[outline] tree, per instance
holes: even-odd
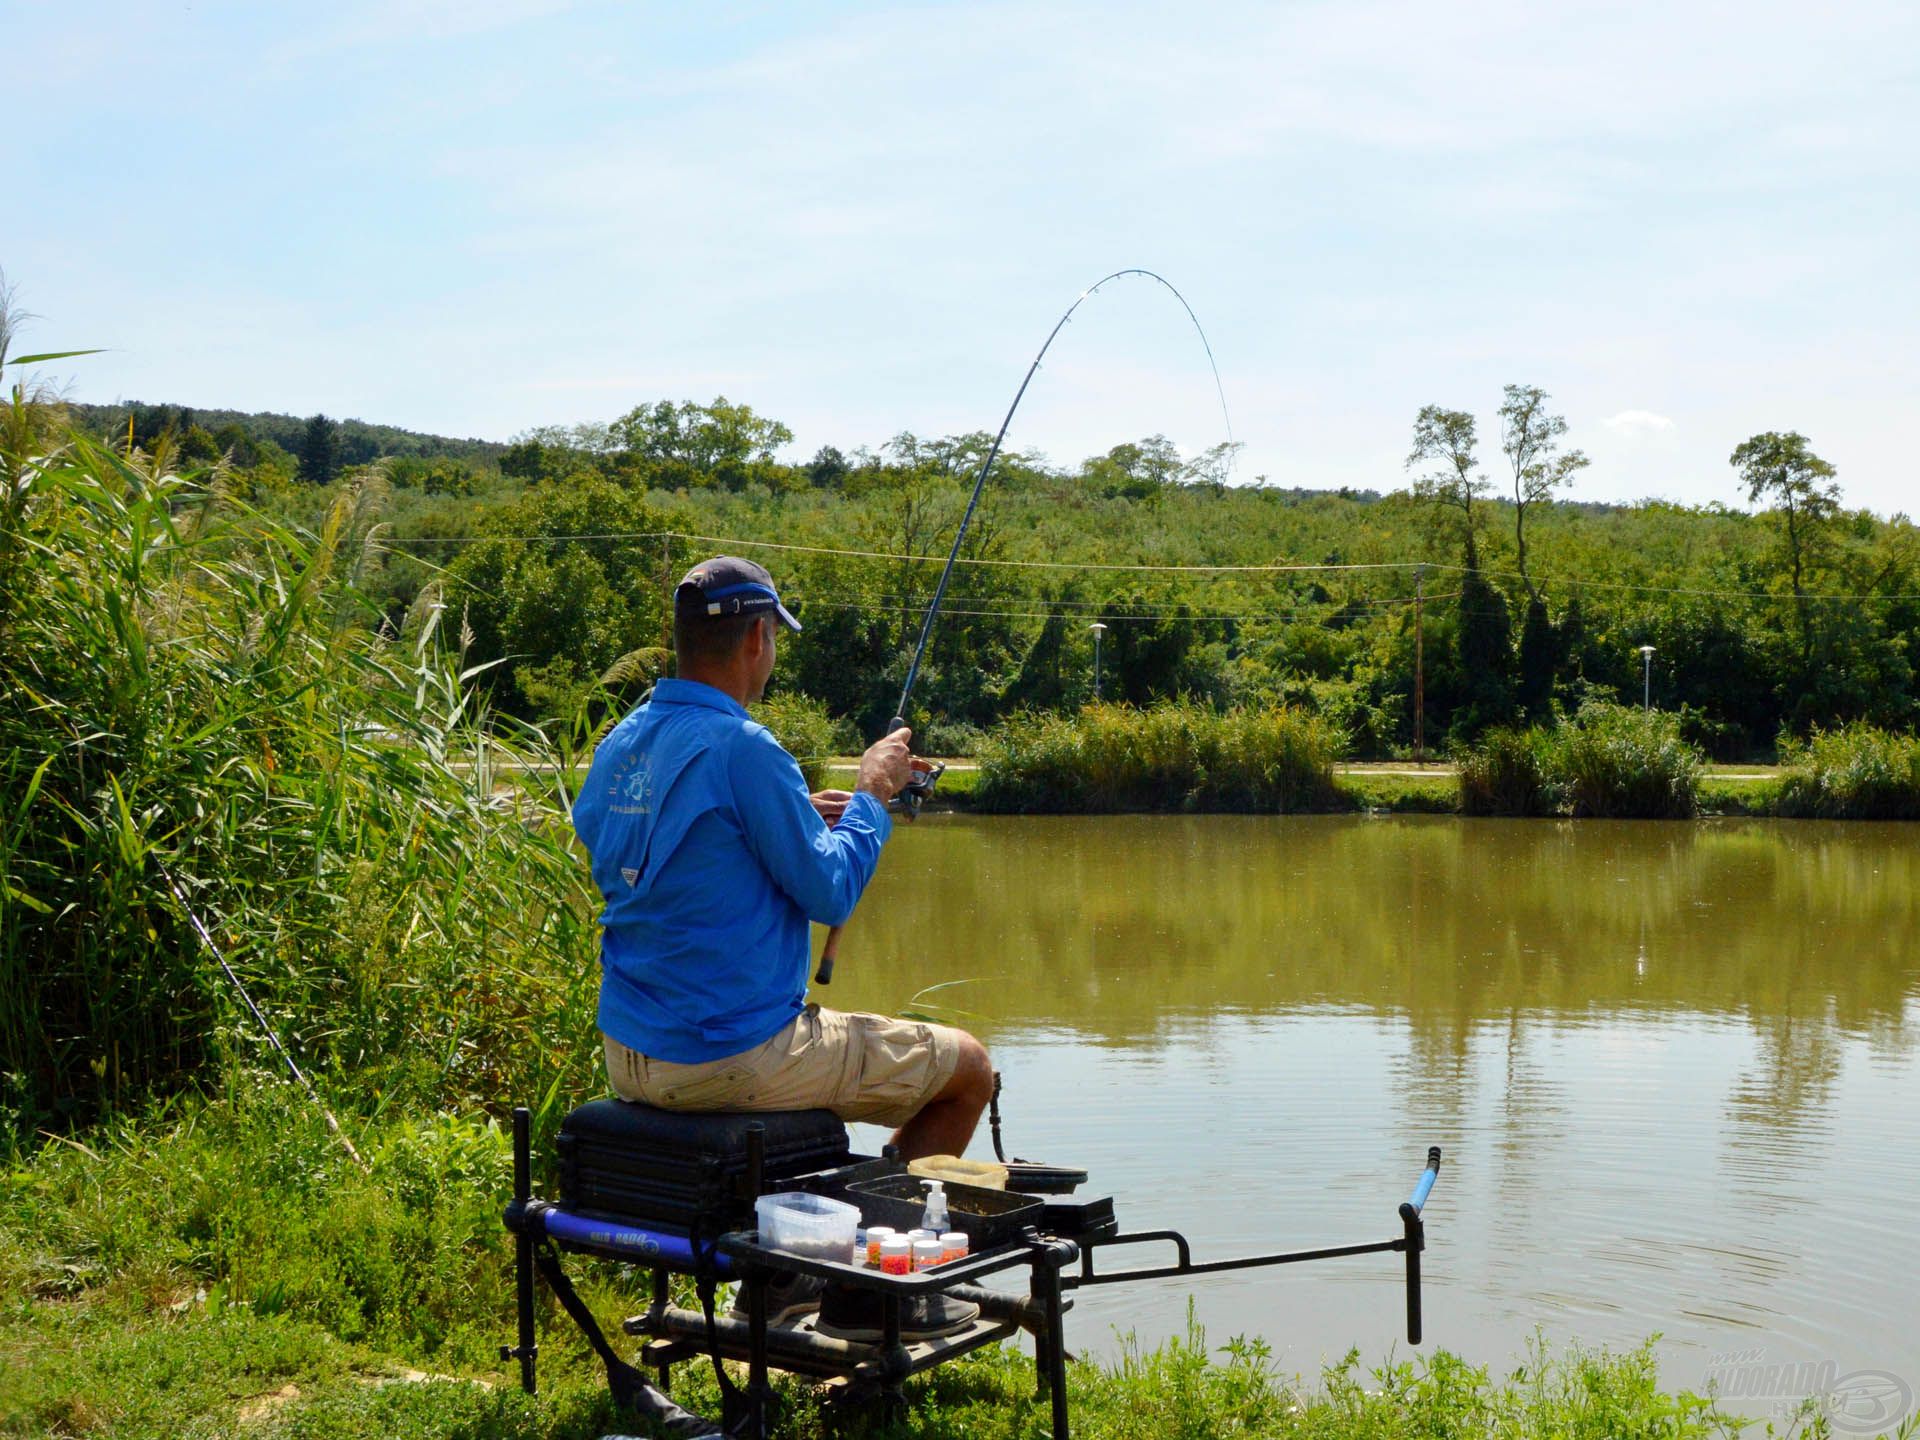
[[[836,447],[827,445],[821,447],[807,464],[805,468],[809,482],[816,488],[829,489],[838,488],[850,471],[851,467],[845,455]]]
[[[1185,467],[1184,475],[1189,482],[1209,488],[1217,495],[1224,491],[1239,452],[1243,447],[1241,442],[1223,441],[1207,449]]]
[[[303,431],[298,454],[301,479],[315,485],[328,485],[336,476],[339,466],[339,437],[337,423],[320,412],[308,420]]]
[[[763,478],[774,463],[775,452],[794,438],[790,429],[781,422],[756,414],[749,405],[736,405],[719,395],[707,406],[663,401],[636,407],[608,427],[615,445],[635,458],[682,472],[685,480],[739,489],[752,479]]]
[[[565,716],[623,656],[658,644],[666,605],[659,541],[647,538],[666,529],[666,517],[626,490],[596,476],[580,476],[567,485],[537,487],[487,515],[479,528],[486,538],[466,548],[449,567],[446,599],[462,611],[473,632],[472,660],[501,663],[492,672],[495,702],[526,717]]]
[[[1412,447],[1405,468],[1428,464],[1434,468],[1414,479],[1414,494],[1420,500],[1438,506],[1445,513],[1457,510],[1466,563],[1470,570],[1477,570],[1479,562],[1476,537],[1479,521],[1474,502],[1489,491],[1489,482],[1476,469],[1477,427],[1471,414],[1428,404],[1417,413]]]
[[[1525,527],[1528,506],[1550,502],[1554,491],[1570,483],[1572,475],[1590,463],[1582,451],[1577,449],[1559,454],[1559,440],[1569,429],[1563,417],[1549,413],[1545,404],[1549,395],[1537,386],[1504,386],[1504,399],[1499,411],[1502,428],[1502,447],[1512,470],[1517,561],[1517,567],[1530,600],[1537,604],[1541,598],[1528,573]]]
[[[1729,463],[1738,470],[1750,504],[1770,500],[1780,520],[1782,545],[1796,606],[1803,671],[1811,666],[1814,642],[1805,582],[1808,571],[1823,556],[1831,543],[1831,522],[1839,509],[1840,491],[1833,479],[1837,470],[1814,453],[1805,437],[1796,432],[1764,432],[1748,439],[1733,450]]]
[[[1156,434],[1136,443],[1130,442],[1115,446],[1103,456],[1089,457],[1080,467],[1080,479],[1106,498],[1122,498],[1139,501],[1158,499],[1170,485],[1177,482],[1186,468],[1175,446],[1163,436]]]
[[[1537,593],[1530,596],[1522,626],[1518,650],[1518,685],[1516,700],[1524,718],[1530,722],[1544,721],[1549,717],[1555,672],[1559,663],[1559,637],[1552,624],[1544,601]]]
[[[1511,623],[1505,597],[1475,569],[1468,569],[1462,577],[1456,647],[1461,702],[1449,726],[1455,737],[1470,737],[1488,726],[1507,722],[1511,713]]]

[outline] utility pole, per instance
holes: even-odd
[[[1424,566],[1416,566],[1416,634],[1414,712],[1414,756],[1416,764],[1424,764],[1424,688],[1423,631]]]

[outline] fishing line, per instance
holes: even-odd
[[[1052,344],[1083,303],[1112,281],[1134,275],[1153,280],[1174,295],[1188,315],[1206,351],[1226,426],[1229,446],[1235,444],[1224,389],[1210,343],[1192,307],[1178,289],[1162,275],[1144,268],[1132,267],[1109,273],[1081,292],[1053,326],[1027,370],[981,466],[925,616],[888,734],[905,727],[910,698],[945,594],[988,477],[1013,419],[1033,379]],[[898,798],[909,821],[930,792],[943,766],[915,774]],[[830,927],[814,979],[822,986],[831,982],[843,926]]]
[[[368,1167],[305,1073],[299,1067],[198,916],[187,903],[172,875],[165,865],[155,861],[156,865],[181,914],[187,921],[237,992],[259,1027],[281,1058],[294,1079],[305,1091],[308,1097],[321,1112],[328,1130],[338,1140],[355,1163],[364,1171]]]
[[[1006,434],[1034,376],[1055,339],[1083,303],[1113,280],[1136,275],[1155,281],[1176,297],[1198,333],[1208,358],[1226,426],[1229,446],[1235,443],[1223,385],[1211,345],[1193,309],[1175,285],[1157,273],[1137,266],[1110,273],[1083,291],[1061,316],[1036,354],[1017,391],[982,464],[925,618],[890,729],[904,726],[908,704],[944,595],[992,466],[1001,449]]]

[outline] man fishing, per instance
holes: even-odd
[[[893,1125],[902,1158],[963,1151],[991,1097],[992,1067],[981,1042],[956,1028],[832,1010],[805,1001],[812,922],[835,926],[848,920],[873,875],[892,826],[887,806],[916,769],[905,728],[885,736],[863,754],[854,790],[808,793],[799,765],[744,707],[761,698],[773,669],[779,628],[800,631],[763,566],[731,556],[696,564],[673,597],[676,678],[666,679],[598,745],[572,817],[603,898],[602,981],[597,1015],[611,1087],[623,1099],[686,1112],[827,1109],[845,1119]],[[830,1291],[818,1328],[850,1341],[879,1338],[877,1294]],[[976,1307],[929,1296],[903,1322],[920,1339],[970,1324]],[[773,1296],[776,1322],[803,1314],[820,1302],[817,1281]]]

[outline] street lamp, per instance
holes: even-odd
[[[1643,711],[1650,711],[1650,687],[1651,661],[1656,649],[1650,644],[1644,644],[1638,648],[1643,657]]]
[[[1093,633],[1094,643],[1093,699],[1096,704],[1100,702],[1101,696],[1101,640],[1108,626],[1101,622],[1094,622],[1089,627]]]

